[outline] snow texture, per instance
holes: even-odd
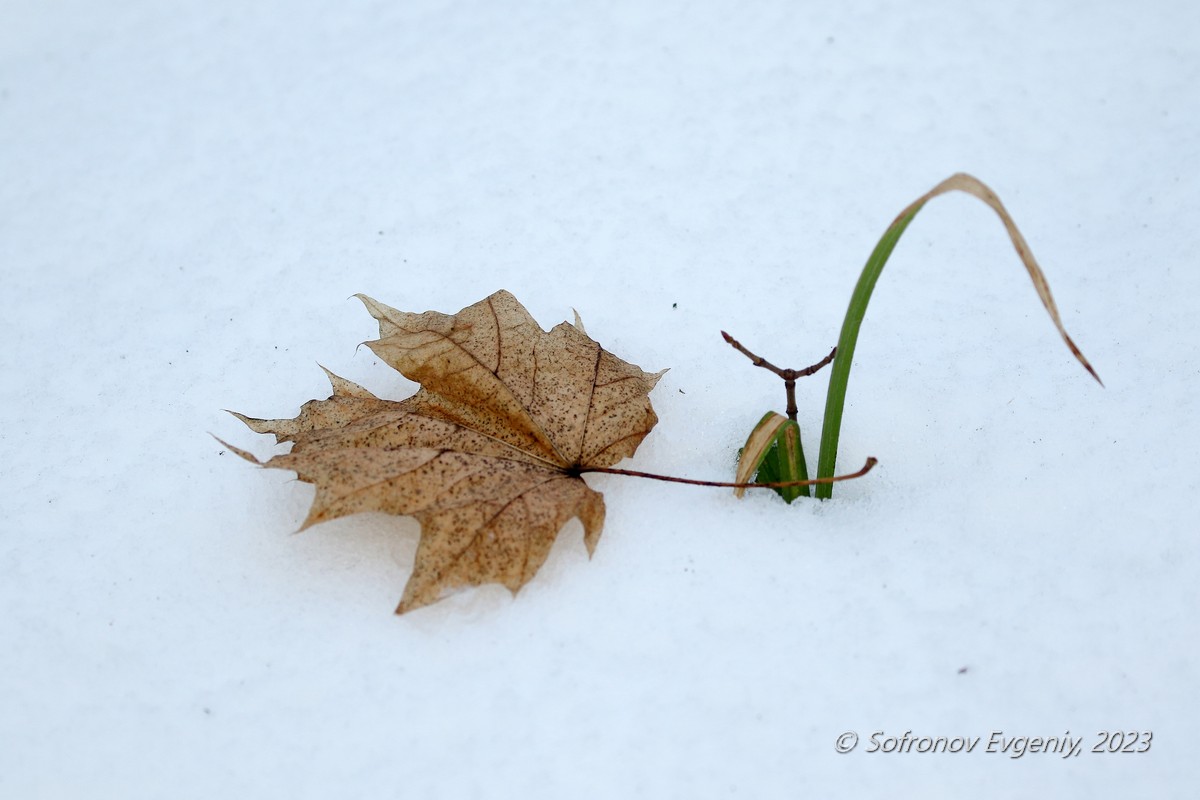
[[[821,3],[307,2],[7,0],[0,11],[0,411],[0,795],[6,798],[631,797],[1195,797],[1199,562],[1196,544],[1200,269],[1200,6],[1192,2]],[[839,467],[877,456],[881,466],[823,503],[592,475],[610,510],[595,558],[587,561],[576,522],[564,531],[543,571],[515,600],[499,586],[466,592],[403,618],[391,615],[415,553],[416,523],[374,514],[337,521],[293,537],[313,489],[224,453],[209,431],[264,456],[273,448],[220,409],[284,417],[329,389],[317,362],[390,398],[414,389],[357,344],[375,335],[355,291],[404,309],[453,312],[501,287],[514,292],[546,328],[579,311],[590,334],[616,355],[666,375],[651,396],[662,420],[627,468],[730,480],[736,449],[766,409],[783,409],[782,385],[721,342],[721,328],[778,364],[802,367],[829,351],[860,266],[895,213],[944,177],[963,169],[996,188],[1044,265],[1067,326],[1107,384],[1100,389],[1061,346],[994,214],[962,194],[933,200],[907,232],[880,282],[855,356]],[[983,738],[974,753],[868,753],[873,734]],[[1084,737],[1082,755],[984,753],[989,735]],[[814,458],[827,372],[798,387],[807,451]],[[1092,754],[1099,731],[1153,731],[1149,753]],[[861,736],[852,754],[834,752],[843,730]]]

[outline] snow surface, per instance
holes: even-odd
[[[402,797],[1193,797],[1197,783],[1197,490],[1200,270],[1200,6],[1192,2],[658,3],[309,2],[6,0],[0,8],[0,265],[1,273],[0,796],[7,798]],[[1000,192],[1044,265],[1068,326],[1107,384],[1098,388],[1062,347],[992,212],[961,194],[935,200],[912,225],[879,284],[855,358],[839,464],[847,470],[877,455],[880,467],[824,504],[589,475],[609,504],[604,536],[590,563],[573,521],[534,581],[515,600],[498,586],[463,593],[403,618],[392,615],[415,553],[416,522],[368,514],[293,536],[313,489],[224,453],[209,431],[265,456],[273,448],[220,409],[287,417],[329,388],[316,362],[391,398],[414,388],[357,344],[375,335],[372,321],[350,294],[363,291],[401,309],[455,311],[502,287],[515,293],[546,328],[578,311],[594,339],[649,371],[671,367],[651,397],[662,419],[628,468],[729,480],[735,449],[764,411],[783,408],[782,387],[719,340],[722,327],[775,362],[802,367],[829,350],[861,263],[896,212],[956,170],[973,172]],[[1147,754],[984,754],[988,736],[1082,736],[1090,749],[1100,730],[1154,731]],[[972,754],[865,753],[872,733],[984,737]],[[825,375],[801,382],[801,422],[814,459]],[[834,752],[843,730],[862,737],[853,754]]]

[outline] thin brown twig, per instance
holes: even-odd
[[[740,483],[696,480],[643,472],[613,468],[587,467],[578,469],[577,473],[599,473],[620,475],[693,485],[723,488],[779,488],[796,487],[839,482],[859,478],[868,473],[878,462],[877,458],[869,457],[863,468],[854,473],[827,478],[798,481],[762,483]]]
[[[813,374],[832,362],[836,356],[837,350],[836,346],[831,349],[829,354],[818,362],[810,366],[798,371],[788,370],[789,374],[793,372],[797,378],[801,377],[805,377]]]
[[[722,336],[730,345],[750,359],[754,365],[767,369],[787,381],[811,375],[830,363],[836,355],[837,348],[835,346],[826,357],[811,366],[799,370],[780,368],[776,366],[750,351],[725,331],[721,331]]]
[[[731,336],[726,332],[722,330],[721,334],[725,341],[752,361],[753,365],[767,369],[783,378],[785,370],[779,368],[745,348],[742,344]]]
[[[774,365],[750,351],[726,332],[720,331],[726,342],[751,359],[754,365],[770,370],[784,380],[787,404],[786,409],[787,416],[793,421],[797,420],[798,408],[795,396],[796,379],[813,374],[833,361],[837,351],[836,345],[824,359],[808,367],[799,370],[791,369],[782,369]]]

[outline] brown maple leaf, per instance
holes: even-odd
[[[545,333],[511,293],[500,291],[452,316],[436,312],[405,313],[358,295],[380,326],[380,339],[366,343],[380,358],[422,387],[415,395],[401,402],[380,399],[358,385],[327,372],[335,391],[329,399],[308,401],[294,420],[261,420],[235,414],[252,429],[293,445],[290,453],[261,462],[242,449],[229,448],[242,457],[265,466],[296,471],[300,480],[316,485],[316,497],[302,528],[354,513],[373,511],[415,516],[422,527],[414,567],[397,610],[399,614],[436,601],[449,589],[498,582],[516,593],[541,567],[561,527],[574,516],[582,522],[586,547],[591,556],[601,533],[605,510],[602,496],[588,487],[578,473],[588,467],[609,467],[631,454],[658,421],[647,396],[662,373],[649,374],[607,352],[585,334],[577,318]]]

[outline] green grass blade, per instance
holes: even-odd
[[[850,370],[859,333],[872,292],[885,265],[905,230],[923,206],[923,202],[905,211],[885,232],[867,261],[853,292],[837,344],[837,354],[832,366],[828,387],[817,468],[817,478],[833,477]],[[833,484],[818,484],[814,495],[821,500],[832,497]]]
[[[834,475],[849,374],[860,328],[871,295],[882,270],[904,231],[928,200],[951,191],[961,191],[975,197],[989,206],[1000,218],[1020,259],[1029,275],[1041,302],[1068,349],[1079,363],[1103,386],[1097,373],[1066,331],[1044,274],[1015,223],[995,193],[978,179],[964,173],[957,173],[939,184],[902,211],[885,232],[865,265],[852,295],[837,346],[837,353],[830,376],[817,469],[817,479],[828,478]],[[821,484],[816,487],[816,497],[826,499],[832,496],[832,484]]]
[[[793,421],[791,426],[792,430],[784,438],[780,445],[786,449],[786,457],[792,468],[792,472],[796,477],[792,480],[803,481],[809,480],[806,458],[803,450],[801,430],[798,424]],[[797,491],[796,497],[803,496],[810,497],[810,486],[795,487]]]
[[[759,464],[755,479],[755,483],[771,483],[809,480],[803,453],[799,426],[795,421],[787,420],[778,430]],[[774,491],[790,504],[798,497],[810,495],[808,486],[790,486],[788,487],[773,487]]]

